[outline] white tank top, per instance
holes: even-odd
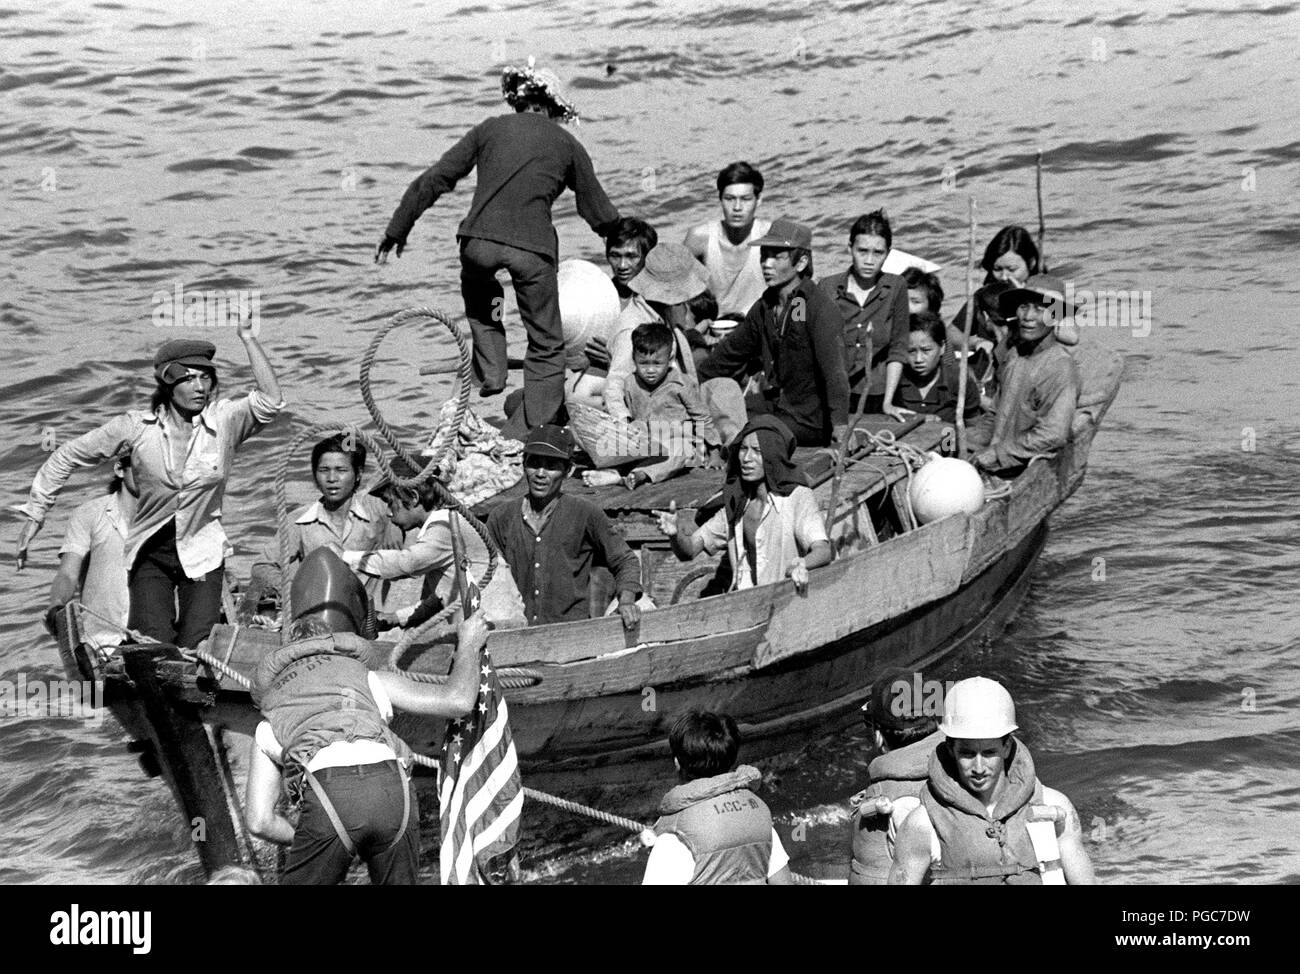
[[[756,219],[749,235],[740,245],[732,245],[726,237],[719,220],[710,224],[704,262],[708,273],[710,290],[718,302],[718,316],[732,314],[745,315],[766,289],[761,272],[759,248],[750,246],[750,241],[761,238],[770,229],[770,221]]]

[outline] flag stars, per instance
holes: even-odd
[[[484,701],[479,703],[478,707],[479,713],[486,713],[487,709],[487,703]]]
[[[489,693],[490,687],[488,683],[485,682],[480,685],[480,694],[485,695]]]

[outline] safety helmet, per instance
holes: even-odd
[[[1001,738],[1018,730],[1014,702],[1006,689],[996,681],[982,677],[974,677],[956,682],[944,698],[944,714],[939,730],[948,738],[971,739],[988,739]]]

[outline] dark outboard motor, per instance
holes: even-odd
[[[294,622],[307,618],[322,620],[333,632],[350,632],[370,639],[375,637],[374,620],[368,595],[360,581],[342,559],[328,548],[318,548],[305,557],[295,576],[290,589]]]

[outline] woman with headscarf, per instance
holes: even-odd
[[[793,462],[796,439],[787,426],[774,416],[762,415],[750,420],[733,442],[723,491],[725,504],[708,522],[688,534],[680,531],[675,511],[659,512],[659,524],[680,560],[690,560],[703,551],[713,555],[726,549],[733,571],[731,591],[778,582],[789,576],[800,593],[806,590],[810,571],[832,561],[832,549],[813,493],[805,476]]]

